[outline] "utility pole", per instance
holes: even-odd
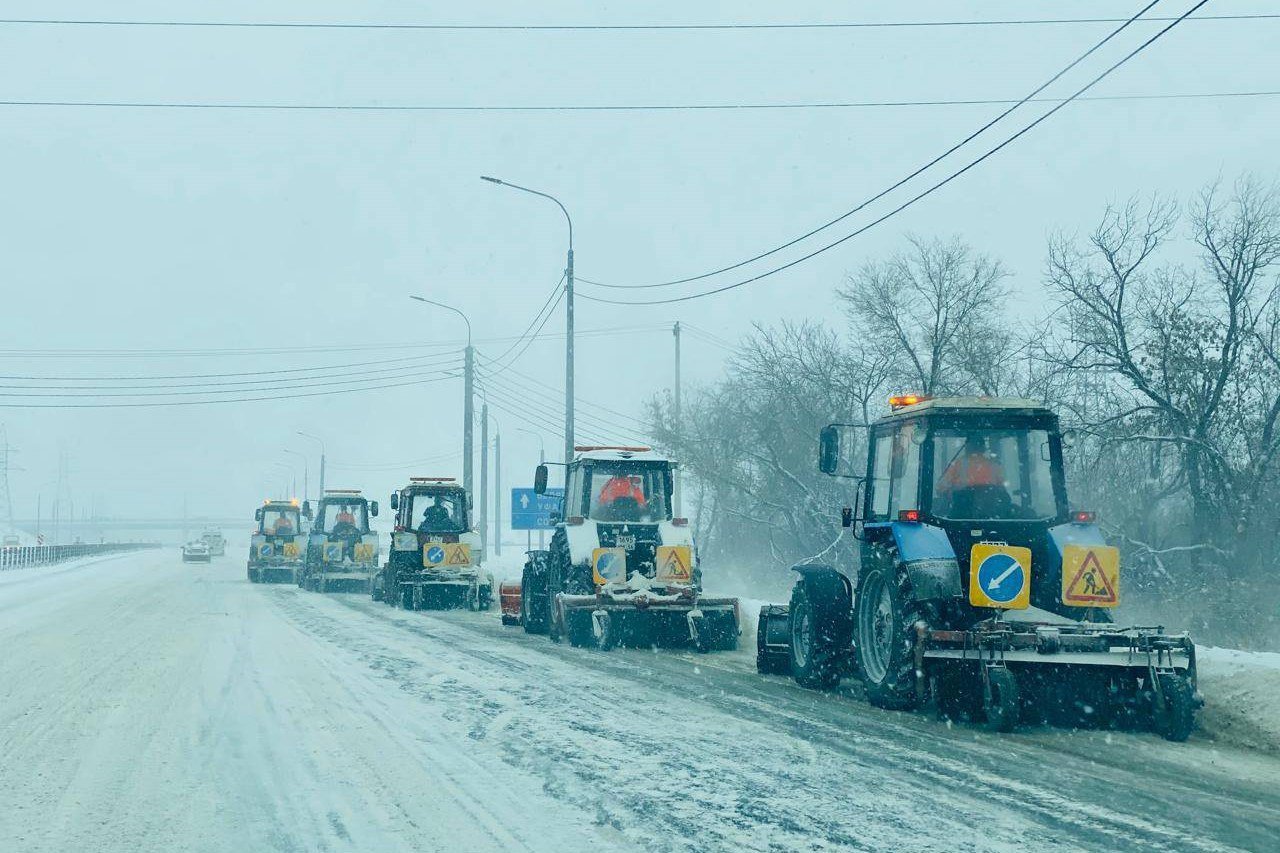
[[[474,378],[474,351],[469,338],[465,353],[463,425],[463,485],[469,499],[473,492],[473,473],[474,453],[473,442],[474,424],[473,398]]]
[[[574,352],[574,256],[572,244],[572,228],[570,224],[570,242],[567,254],[566,279],[566,371],[565,460],[566,466],[572,462],[575,444],[574,431],[574,383],[575,375]]]
[[[319,488],[320,493],[320,497],[323,497],[325,488],[325,443],[321,438],[301,431],[296,431],[297,435],[308,438],[317,442],[320,446]]]
[[[487,401],[482,405],[481,422],[481,456],[479,518],[479,529],[481,541],[481,553],[483,559],[488,541],[488,411]]]
[[[501,476],[501,435],[499,426],[495,430],[494,491],[494,553],[497,557],[501,552],[501,528],[502,510],[501,501],[502,497]]]
[[[682,430],[681,348],[681,329],[680,322],[676,321],[673,326],[674,348],[674,375],[673,400],[674,430],[678,440]],[[681,485],[681,471],[677,466],[673,473],[673,513],[675,517],[681,517],[682,490]]]
[[[5,523],[7,531],[13,532],[13,514],[9,481],[10,465],[10,454],[13,449],[8,442],[6,429],[0,425],[0,520]]]

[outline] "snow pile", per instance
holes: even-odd
[[[1210,647],[1197,647],[1199,689],[1206,702],[1200,716],[1200,727],[1203,733],[1212,739],[1266,752],[1280,753],[1280,666],[1280,653],[1252,652]]]

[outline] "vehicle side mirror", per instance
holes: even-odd
[[[309,520],[312,518],[312,510],[311,505],[309,501],[304,501],[302,507],[302,516]]]
[[[825,426],[820,432],[819,441],[819,454],[818,467],[821,472],[830,475],[836,474],[839,468],[840,454],[840,430],[834,425]]]
[[[537,466],[535,473],[534,488],[535,494],[542,495],[546,493],[548,482],[548,467],[544,463]]]
[[[841,513],[841,524],[843,528],[851,528],[853,525],[853,508],[847,506],[842,508]]]
[[[262,507],[255,510],[254,519],[258,522],[262,522],[264,514]]]
[[[399,510],[399,497],[398,493],[392,493],[389,500],[390,506],[392,510]]]
[[[379,506],[377,500],[370,503],[369,509],[371,517],[377,517],[379,513]]]

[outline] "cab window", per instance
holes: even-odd
[[[871,497],[871,514],[874,519],[883,520],[888,516],[890,500],[890,482],[893,442],[891,430],[886,429],[875,432],[875,449],[870,487]]]
[[[922,431],[915,422],[904,423],[894,436],[892,444],[893,451],[890,466],[891,493],[889,510],[891,518],[896,518],[900,510],[919,509],[919,485]]]

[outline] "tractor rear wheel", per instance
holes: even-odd
[[[790,607],[791,657],[791,671],[797,683],[810,689],[829,689],[838,685],[841,677],[839,666],[841,650],[836,631],[819,603],[812,601],[808,587],[802,582],[794,586]]]
[[[870,703],[878,707],[902,710],[918,707],[917,679],[923,676],[915,669],[915,624],[924,617],[919,605],[912,600],[909,580],[904,568],[899,565],[891,551],[890,558],[876,561],[861,571],[855,602],[855,639],[860,669]]]

